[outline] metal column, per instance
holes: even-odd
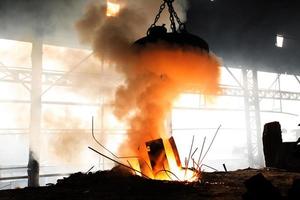
[[[29,145],[29,149],[28,174],[28,187],[35,187],[39,186],[39,154],[40,146],[39,148],[41,129],[41,104],[42,82],[42,48],[43,46],[42,41],[39,37],[33,41],[32,46],[32,52],[31,56],[32,62],[32,69],[31,76],[32,74],[31,87],[31,99],[30,122],[30,130]]]
[[[247,135],[248,157],[250,167],[258,168],[263,167],[262,139],[261,124],[260,112],[258,87],[257,72],[256,70],[242,69],[243,75],[244,92],[245,114],[246,125]]]

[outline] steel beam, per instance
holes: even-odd
[[[261,123],[260,114],[259,97],[258,86],[257,75],[257,71],[244,69],[242,70],[243,74],[244,93],[245,113],[246,127],[247,135],[248,157],[250,167],[263,167],[262,147],[261,140],[262,140],[261,131]]]
[[[32,60],[31,83],[31,98],[30,121],[29,147],[30,153],[29,151],[28,172],[28,187],[35,187],[39,186],[39,152],[40,148],[39,146],[40,142],[41,124],[41,103],[42,81],[42,56],[43,48],[42,39],[40,38],[34,41],[32,45],[32,52],[31,56]]]

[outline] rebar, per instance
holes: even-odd
[[[194,136],[193,136],[191,145],[188,158],[187,160],[185,172],[185,177],[187,172],[187,171],[190,159],[193,146],[194,142]]]
[[[194,155],[197,151],[198,149],[198,146],[194,151],[191,156],[192,159]]]
[[[86,174],[87,174],[96,166],[93,166],[87,170]]]
[[[197,165],[200,166],[200,161],[203,151],[205,144],[206,140],[206,136],[205,136],[203,141],[201,149],[198,160]],[[200,169],[199,168],[199,170],[200,170]]]
[[[118,156],[111,151],[106,147],[99,142],[96,138],[94,132],[94,118],[92,115],[92,136],[96,143],[99,145],[113,156],[118,159],[122,159],[135,158],[139,158],[136,156],[121,156],[123,157]]]
[[[118,161],[115,160],[103,154],[96,150],[91,147],[88,147],[89,149],[106,158],[124,167],[132,170],[139,173],[144,177],[150,179],[148,176],[137,170]]]
[[[202,158],[200,163],[202,163],[210,149],[212,145],[213,144],[216,137],[218,133],[220,128],[221,128],[221,126],[220,124],[216,131],[212,140],[208,148],[203,157],[204,158]]]
[[[201,165],[204,166],[216,171],[219,171],[217,169],[208,165],[204,164]]]

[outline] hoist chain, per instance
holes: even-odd
[[[167,5],[168,6],[168,10],[170,15],[169,18],[171,23],[170,27],[172,31],[172,32],[176,32],[176,29],[175,18],[179,26],[179,30],[182,31],[186,28],[185,27],[184,23],[182,23],[175,10],[174,9],[173,4],[174,0],[164,0],[164,1],[161,5],[159,9],[159,11],[155,18],[154,22],[150,27],[148,30],[147,35],[149,34],[149,30],[155,26],[159,19],[161,14]]]
[[[175,12],[174,9],[172,5],[172,1],[167,1],[168,9],[169,7],[169,11],[170,17],[169,15],[170,23],[171,21],[170,27],[172,31],[172,32],[176,32],[176,26],[173,13]]]
[[[183,29],[185,29],[185,24],[181,22],[181,21],[177,14],[172,5],[171,5],[173,10],[173,14],[179,26],[179,28],[182,32]]]
[[[155,18],[154,22],[153,23],[148,30],[147,35],[149,34],[149,29],[154,27],[155,25],[156,27],[156,24],[159,19],[161,14],[165,8],[166,4],[166,1],[164,1],[161,5],[159,9],[159,11]]]

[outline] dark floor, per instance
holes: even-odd
[[[246,192],[244,181],[255,175],[261,173],[275,186],[279,188],[282,195],[286,196],[292,184],[295,179],[300,179],[300,173],[294,173],[277,170],[262,170],[247,169],[224,173],[226,172],[203,173],[201,181],[192,183],[149,180],[138,176],[128,176],[118,173],[110,171],[105,171],[87,174],[74,174],[69,177],[59,181],[56,185],[52,186],[35,188],[30,188],[0,191],[0,200],[30,199],[37,200],[47,199],[64,200],[85,200],[120,199],[162,199],[166,200],[171,199],[194,199],[215,199],[217,200],[242,199],[242,195]]]

